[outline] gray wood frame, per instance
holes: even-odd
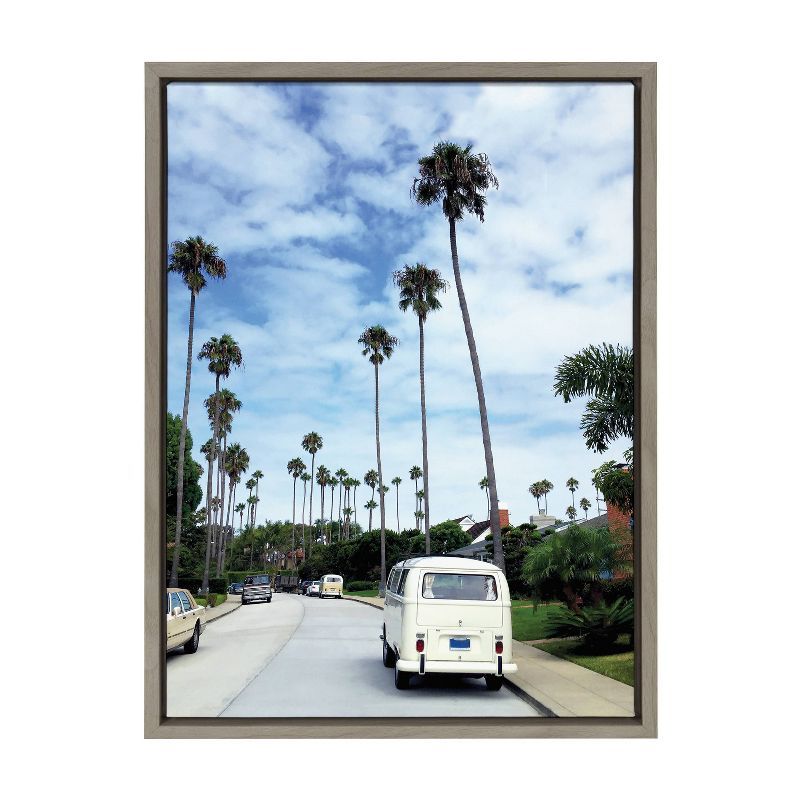
[[[657,736],[656,561],[656,63],[150,63],[145,65],[146,151],[145,484],[145,697],[144,732],[146,738],[430,738],[653,737]],[[563,719],[410,719],[389,720],[265,719],[239,720],[165,718],[164,616],[161,612],[164,568],[164,525],[163,456],[166,380],[166,270],[166,84],[175,81],[301,81],[614,81],[634,83],[635,91],[634,272],[634,340],[636,351],[636,524],[634,533],[636,586],[635,667],[635,717],[628,719],[583,718]]]

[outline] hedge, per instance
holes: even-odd
[[[179,578],[179,584],[178,588],[185,588],[195,595],[199,594],[199,590],[202,585],[202,576],[183,576]],[[217,594],[227,594],[227,589],[229,582],[224,578],[209,578],[209,592]]]
[[[274,579],[275,570],[260,571],[256,569],[252,570],[244,571],[230,571],[226,573],[226,586],[235,583],[243,583],[245,578],[249,575],[262,574],[270,574]]]
[[[347,582],[346,591],[355,591],[372,590],[378,588],[378,582],[372,581],[355,580]]]

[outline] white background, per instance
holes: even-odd
[[[275,4],[184,2],[18,4],[5,15],[3,113],[3,360],[6,456],[3,460],[4,540],[3,596],[5,777],[30,796],[124,797],[273,795],[275,781],[315,795],[328,786],[340,797],[450,792],[456,775],[469,796],[686,796],[765,797],[795,788],[797,643],[797,433],[788,412],[796,410],[798,163],[796,30],[781,4],[611,3],[375,3]],[[146,60],[657,60],[659,64],[659,538],[660,737],[657,741],[401,742],[175,742],[142,740],[143,64]]]

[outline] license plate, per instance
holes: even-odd
[[[450,638],[450,650],[463,650],[470,649],[470,642],[469,638]]]

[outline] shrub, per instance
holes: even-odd
[[[554,610],[549,617],[545,626],[545,636],[560,638],[574,636],[582,638],[587,649],[598,650],[607,649],[621,634],[633,634],[634,606],[632,601],[621,597],[609,606],[603,605],[583,608],[576,612],[561,608]]]
[[[348,581],[346,587],[347,591],[354,591],[373,590],[378,588],[378,582],[359,580]]]
[[[607,579],[599,581],[597,587],[600,591],[606,603],[610,604],[620,598],[628,600],[633,600],[634,596],[634,580],[632,576],[625,576],[627,577],[612,579]]]

